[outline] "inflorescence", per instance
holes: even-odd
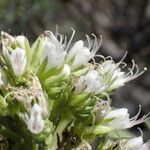
[[[1,41],[0,70],[0,125],[1,133],[4,134],[10,143],[10,147],[22,149],[21,145],[27,149],[36,149],[40,148],[45,149],[54,150],[63,148],[73,150],[92,149],[90,143],[97,137],[101,138],[99,146],[99,150],[106,150],[110,149],[119,150],[148,150],[150,146],[149,142],[144,143],[142,135],[138,137],[130,138],[119,137],[115,138],[110,137],[110,133],[128,129],[149,119],[149,114],[145,115],[139,119],[139,115],[141,111],[141,105],[137,115],[131,118],[129,117],[128,108],[116,108],[112,107],[110,97],[115,91],[117,89],[123,86],[128,82],[142,75],[147,70],[145,67],[141,72],[136,63],[132,59],[132,67],[128,68],[124,60],[127,54],[127,52],[119,62],[115,62],[111,56],[105,57],[101,55],[97,54],[102,42],[102,36],[97,38],[93,33],[91,38],[86,34],[87,45],[81,40],[80,40],[71,45],[75,32],[72,28],[72,35],[68,42],[66,35],[64,36],[58,33],[53,34],[51,31],[46,31],[38,37],[36,41],[31,45],[25,35],[13,36],[1,31]],[[101,62],[99,63],[94,60],[97,56]]]

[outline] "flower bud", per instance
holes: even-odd
[[[25,36],[21,35],[20,35],[16,37],[15,38],[16,45],[20,47],[21,48],[25,48],[25,40],[26,40]]]

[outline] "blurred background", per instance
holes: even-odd
[[[32,42],[36,37],[45,30],[50,30],[55,31],[55,26],[58,25],[60,33],[70,36],[71,32],[70,28],[74,28],[76,30],[76,34],[74,40],[80,39],[85,40],[85,34],[89,34],[93,33],[98,36],[101,34],[103,35],[103,42],[99,52],[105,56],[111,55],[115,60],[115,61],[119,61],[126,51],[128,51],[128,54],[125,60],[130,66],[133,57],[141,70],[146,66],[148,70],[144,75],[133,81],[132,81],[122,88],[117,91],[113,98],[113,105],[116,107],[127,107],[132,116],[136,114],[138,110],[139,105],[142,105],[142,109],[141,116],[149,112],[150,110],[150,64],[150,0],[0,0],[0,29],[10,33],[14,35],[23,34],[29,37]],[[148,129],[149,124],[145,124],[138,126],[143,130],[145,139],[150,139],[150,133]],[[139,137],[140,133],[135,126],[131,131]]]

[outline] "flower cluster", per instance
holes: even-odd
[[[98,136],[104,139],[100,143],[101,150],[112,149],[114,144],[111,140],[109,133],[127,129],[143,122],[149,118],[148,114],[139,119],[139,115],[141,111],[141,106],[136,116],[129,118],[128,108],[113,108],[111,105],[110,95],[114,93],[116,89],[120,88],[128,82],[143,74],[147,70],[144,68],[141,72],[133,60],[132,63],[132,67],[129,69],[124,61],[126,53],[120,61],[116,63],[111,57],[107,57],[97,54],[102,42],[102,37],[97,38],[93,33],[92,37],[86,36],[87,40],[87,45],[81,40],[80,40],[71,45],[75,32],[72,28],[72,34],[68,42],[66,37],[58,33],[54,34],[50,31],[46,31],[38,37],[36,41],[31,45],[28,40],[24,35],[12,36],[5,32],[1,32],[1,38],[2,52],[0,56],[0,125],[1,133],[3,133],[10,142],[10,148],[15,149],[37,149],[39,148],[52,150],[61,149],[70,149],[78,150],[86,148],[87,149],[93,149],[90,145],[91,141]],[[116,149],[127,150],[148,150],[149,146],[148,142],[144,144],[142,136],[131,139],[121,138]],[[95,61],[95,57],[100,58],[100,64]]]

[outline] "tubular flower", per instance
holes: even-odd
[[[99,73],[95,70],[91,70],[87,72],[88,73],[83,76],[81,76],[75,85],[75,92],[82,92],[80,91],[84,89],[84,91],[88,93],[93,92],[97,94],[102,92],[107,88],[101,76],[99,76]]]
[[[26,60],[26,54],[24,50],[25,49],[17,48],[10,54],[6,53],[8,54],[8,57],[10,61],[11,65],[16,76],[18,76],[22,75],[25,69],[27,61]]]
[[[124,147],[125,147],[125,150],[149,150],[150,148],[150,143],[148,142],[144,143],[143,141],[143,137],[141,136],[137,137],[136,137],[132,139],[131,139],[126,143]]]
[[[38,134],[43,131],[44,126],[44,122],[42,118],[42,111],[41,107],[37,104],[35,103],[31,109],[30,116],[30,118],[27,117],[26,124],[27,122],[27,126],[30,131],[35,134]]]
[[[130,128],[136,125],[144,122],[147,118],[147,116],[150,114],[145,115],[141,118],[137,120],[138,117],[140,113],[141,109],[141,106],[139,110],[139,111],[136,116],[132,117],[134,118],[129,118],[128,108],[127,110],[126,108],[116,109],[111,111],[106,115],[105,119],[113,119],[107,124],[115,128],[116,129],[125,129]]]
[[[123,71],[122,70],[126,65],[123,61],[126,55],[126,53],[123,58],[120,62],[116,63],[111,59],[112,60],[108,60],[104,59],[106,60],[101,64],[99,65],[98,70],[101,75],[105,78],[106,82],[108,82],[110,85],[109,89],[116,89],[124,85],[125,83],[130,81],[138,77],[144,73],[147,69],[148,68],[143,68],[145,69],[141,72],[139,72],[139,67],[138,69],[137,63],[136,65],[133,59],[132,62],[132,68],[128,68],[129,72],[127,73],[126,73]],[[123,65],[123,67],[122,68],[119,66]]]
[[[63,43],[63,38],[60,34],[60,41],[57,40],[57,36],[56,38],[53,33],[49,31],[47,31],[45,32],[46,36],[46,42],[45,46],[43,50],[42,58],[43,58],[42,60],[47,57],[48,57],[48,68],[51,69],[49,68],[54,68],[62,66],[64,64],[65,54],[66,56],[66,51],[64,51],[65,49],[65,43]]]
[[[67,61],[71,63],[72,68],[76,68],[86,64],[88,61],[94,57],[96,53],[99,49],[101,45],[101,41],[102,41],[100,37],[100,42],[98,43],[97,37],[94,35],[93,35],[95,39],[94,44],[91,39],[87,36],[88,46],[89,47],[84,46],[84,42],[81,40],[77,41],[69,51],[66,57]]]

